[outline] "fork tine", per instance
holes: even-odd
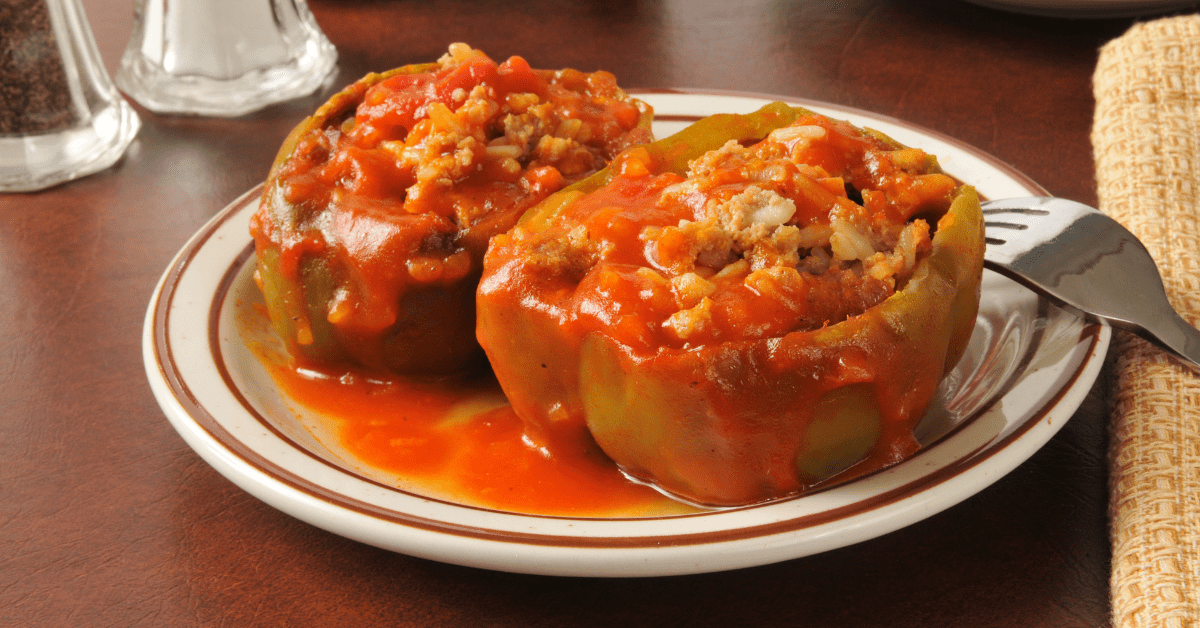
[[[1154,260],[1141,242],[1124,227],[1103,213],[1077,202],[1051,197],[1032,197],[983,203],[987,240],[985,265],[1090,318],[1097,319],[1128,329],[1167,349],[1200,371],[1200,331],[1179,316],[1170,303]]]
[[[1061,234],[1084,215],[1099,212],[1083,204],[1052,197],[1028,197],[983,203],[987,242],[984,259],[1000,264],[1009,265],[1034,248],[1044,244],[1047,234]],[[1029,228],[1034,224],[1038,228]]]

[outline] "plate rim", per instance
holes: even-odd
[[[1191,0],[1004,0],[965,0],[966,2],[991,9],[1029,15],[1060,18],[1080,18],[1107,19],[1140,16],[1150,16],[1184,9],[1196,3]]]
[[[567,537],[555,534],[498,535],[495,529],[457,525],[394,511],[331,492],[325,487],[278,467],[231,434],[215,434],[224,429],[195,396],[177,370],[166,367],[163,357],[170,358],[169,319],[178,282],[188,265],[220,227],[257,203],[261,183],[227,206],[193,235],[168,266],[153,294],[146,317],[143,344],[145,364],[154,392],[169,419],[189,445],[226,477],[272,506],[343,536],[413,555],[411,543],[389,548],[378,538],[294,512],[296,491],[314,507],[347,508],[350,500],[362,507],[350,508],[356,515],[426,533],[491,544],[584,552],[595,550],[645,550],[623,558],[632,564],[610,564],[610,560],[589,561],[583,568],[550,569],[536,563],[519,565],[497,553],[473,559],[435,549],[427,558],[503,570],[570,575],[662,575],[722,570],[783,560],[825,551],[878,536],[932,515],[967,498],[999,479],[1036,452],[1066,421],[1061,419],[1030,452],[973,490],[938,500],[926,500],[922,509],[916,505],[892,520],[895,525],[872,528],[867,524],[813,551],[763,560],[761,553],[755,559],[727,560],[720,565],[676,564],[669,570],[636,562],[649,560],[641,554],[753,540],[774,539],[842,520],[828,511],[725,531],[706,531],[680,535],[590,536]],[[1008,448],[1043,421],[1072,391],[1078,399],[1068,401],[1070,418],[1095,379],[1109,343],[1110,329],[1101,323],[1087,323],[1085,327],[1092,343],[1070,381],[1055,392],[1054,398],[1002,439],[1003,444],[986,447],[983,454],[962,459],[905,483],[869,501],[878,502],[866,508],[852,504],[858,518],[886,510],[888,506],[916,496],[929,498],[930,489],[956,480]],[[816,109],[821,108],[886,121],[938,139],[987,162],[1028,189],[1042,190],[1031,178],[980,149],[906,121],[845,106],[804,99],[722,90],[629,90],[637,94],[663,94],[779,100]],[[247,261],[244,247],[224,271],[208,313],[210,345],[215,347],[214,360],[220,356],[217,330],[212,329],[230,286]],[[604,519],[507,513],[444,502],[452,507],[474,509],[509,517],[574,521],[643,522],[654,519]],[[273,474],[243,458],[247,451],[274,468]],[[729,509],[738,512],[775,506],[778,502]],[[715,513],[663,517],[672,520],[688,517],[708,517]],[[242,456],[241,465],[222,457],[227,454]],[[818,520],[810,525],[796,525],[801,520]],[[230,440],[244,451],[230,451]],[[320,456],[297,447],[318,461]],[[221,377],[235,391],[225,372]]]
[[[785,96],[753,91],[675,87],[673,88],[632,88],[625,91],[632,95],[649,95],[720,96],[778,101],[807,108],[837,111],[853,116],[864,116],[909,129],[923,136],[936,139],[954,145],[956,149],[969,153],[1003,171],[1010,178],[1040,195],[1051,195],[1048,191],[1034,179],[1007,162],[975,146],[947,134],[895,116],[879,113],[848,105],[826,102],[804,97]],[[683,118],[692,116],[677,116],[667,115],[666,119]]]

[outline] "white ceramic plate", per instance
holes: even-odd
[[[981,311],[971,345],[917,434],[926,448],[900,465],[822,491],[765,504],[689,515],[615,519],[523,515],[462,505],[398,489],[324,448],[301,423],[303,413],[279,391],[238,330],[260,298],[252,280],[253,251],[246,224],[257,206],[258,190],[252,190],[224,210],[194,236],[167,269],[151,301],[145,323],[142,349],[151,386],[167,417],[190,446],[223,475],[263,501],[302,520],[341,535],[393,551],[463,565],[527,573],[586,576],[651,576],[716,571],[770,563],[825,551],[885,534],[950,507],[994,482],[1038,450],[1073,414],[1098,375],[1110,338],[1110,328],[1081,321],[998,274],[985,273]],[[935,153],[946,171],[976,186],[989,198],[1044,194],[1036,184],[987,155],[945,137],[896,120],[845,108],[793,100],[797,104],[882,131],[903,142]],[[750,112],[771,99],[739,94],[657,92],[641,94],[657,110],[656,135],[665,137],[697,117],[716,112]]]
[[[1156,14],[1196,6],[1195,0],[967,0],[971,3],[1009,11],[1054,17],[1099,18],[1122,17]]]

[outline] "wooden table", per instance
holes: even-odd
[[[632,0],[435,0],[311,0],[311,9],[341,55],[336,83],[319,94],[237,119],[163,117],[139,109],[144,125],[124,160],[105,172],[40,193],[0,195],[0,577],[0,626],[733,626],[1100,626],[1109,624],[1105,449],[1108,407],[1103,376],[1079,411],[1043,450],[988,489],[941,514],[874,540],[802,559],[727,573],[645,579],[578,579],[514,575],[448,565],[391,553],[330,534],[281,513],[241,491],[207,465],[176,435],[152,396],[142,367],[141,326],[152,288],[173,255],[212,215],[263,179],[279,143],[291,127],[336,89],[368,71],[437,58],[451,41],[466,41],[498,58],[520,53],[536,66],[612,70],[626,88],[689,87],[780,94],[853,106],[904,119],[970,143],[1025,172],[1055,195],[1096,203],[1089,135],[1093,105],[1090,81],[1099,45],[1126,30],[1133,20],[1070,20],[1015,15],[948,0],[850,0],[839,2]],[[113,72],[132,28],[133,0],[87,0],[85,4],[108,71]]]

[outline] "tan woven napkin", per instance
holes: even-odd
[[[1158,264],[1174,306],[1194,325],[1200,318],[1200,16],[1194,15],[1140,23],[1102,48],[1094,80],[1096,111],[1092,137],[1101,209],[1127,226],[1144,242]],[[1122,332],[1118,337],[1111,441],[1112,597],[1114,626],[1200,627],[1200,378],[1153,346]]]

